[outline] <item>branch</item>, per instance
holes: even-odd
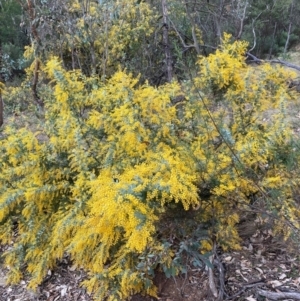
[[[258,294],[272,300],[278,300],[289,299],[300,300],[300,292],[272,292],[259,289],[257,290]]]
[[[237,36],[237,39],[240,39],[243,31],[244,25],[244,21],[246,16],[246,12],[248,4],[248,2],[247,0],[244,8],[242,17],[240,19],[240,27],[239,32]]]
[[[252,51],[256,46],[256,35],[254,25],[256,21],[261,15],[264,11],[261,11],[252,21],[252,32],[253,30],[254,43],[251,49],[249,50]]]
[[[253,62],[259,64],[267,62],[267,63],[276,64],[280,64],[289,68],[294,69],[298,71],[300,71],[300,66],[279,59],[265,60],[260,59],[252,54],[250,53],[251,49],[247,52],[246,51],[246,56],[249,58],[251,58],[251,61],[249,62]],[[205,44],[199,44],[200,47],[213,49],[214,50],[218,49],[218,47],[213,46]],[[178,35],[181,39],[184,47],[187,48],[191,48],[195,46],[193,45],[186,45],[182,39],[182,38],[178,32],[175,27],[174,28]]]
[[[289,68],[296,69],[294,70],[300,71],[300,66],[284,61],[283,61],[279,59],[266,60],[262,60],[258,58],[249,52],[246,52],[246,55],[252,59],[252,62],[258,63],[262,63],[267,62],[273,64],[280,64],[285,66]]]
[[[196,26],[196,24],[195,24],[193,16],[191,15],[188,9],[188,5],[186,1],[185,4],[186,14],[187,14],[192,26],[192,37],[194,42],[194,46],[197,53],[198,54],[200,54],[200,50],[199,45],[196,34],[195,30]]]
[[[250,51],[254,50],[254,49],[256,46],[256,35],[254,27],[254,20],[252,20],[252,28],[253,36],[254,40],[252,48],[251,47]]]
[[[232,295],[227,295],[225,300],[228,300],[237,299],[235,298],[245,293],[247,289],[250,289],[256,287],[265,285],[265,280],[263,279],[259,280],[258,281],[246,284],[244,284],[240,290]]]
[[[267,63],[276,64],[280,64],[289,68],[294,69],[298,71],[300,71],[300,66],[279,59],[265,60],[260,59],[249,52],[252,50],[246,52],[246,56],[250,58],[251,58],[251,60],[250,62],[258,63],[259,64],[267,62]],[[209,48],[215,50],[219,48],[209,45],[204,44],[200,44],[199,46],[205,48]],[[193,45],[184,45],[184,47],[189,48],[195,46]]]
[[[218,294],[218,290],[217,290],[214,276],[213,272],[213,268],[209,267],[208,268],[209,283],[209,287],[211,292],[215,298],[217,298],[219,293]],[[212,265],[214,260],[214,255],[213,255],[209,257],[209,261],[210,261]]]
[[[193,48],[197,49],[196,48],[195,44],[189,45],[185,44],[183,37],[181,35],[177,29],[175,25],[171,19],[169,17],[169,20],[172,26],[180,40],[182,44],[185,49]]]

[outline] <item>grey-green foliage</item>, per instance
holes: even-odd
[[[1,65],[0,72],[4,80],[7,81],[11,78],[16,74],[21,74],[23,69],[27,67],[28,66],[28,62],[23,56],[23,47],[18,46],[11,43],[6,43],[2,45],[2,50]]]
[[[263,58],[283,53],[292,46],[300,41],[300,0],[294,0],[183,0],[167,0],[168,12],[168,23],[163,25],[162,0],[148,0],[143,2],[147,2],[156,13],[156,17],[152,19],[152,35],[142,31],[135,35],[135,39],[130,38],[130,43],[119,52],[118,58],[108,63],[102,73],[105,51],[99,46],[94,46],[101,40],[100,44],[105,45],[105,26],[120,28],[118,21],[120,13],[117,9],[111,9],[117,2],[113,0],[97,1],[79,1],[80,10],[69,9],[72,1],[54,0],[41,0],[31,1],[34,5],[34,18],[30,16],[26,0],[3,0],[0,9],[0,35],[2,44],[13,45],[20,53],[24,44],[22,32],[20,25],[21,8],[18,3],[22,3],[26,17],[24,20],[29,32],[33,25],[37,30],[40,40],[37,44],[36,51],[40,58],[46,59],[49,54],[59,56],[67,69],[80,69],[86,74],[94,73],[98,74],[110,74],[120,66],[136,74],[140,74],[141,81],[147,80],[154,85],[160,85],[166,81],[165,66],[165,46],[162,40],[162,33],[165,25],[168,26],[173,72],[175,77],[180,80],[188,78],[191,71],[195,70],[195,64],[198,54],[208,55],[218,46],[224,32],[232,33],[233,39],[241,39],[249,41],[249,49],[252,48],[251,53]],[[5,59],[6,65],[10,66],[12,71],[16,68],[22,68],[18,60],[19,56],[12,53],[12,47],[6,46],[9,51]],[[96,18],[87,18],[86,12],[88,3],[93,5],[99,13]],[[78,21],[84,22],[86,27],[78,28]],[[136,13],[142,1],[136,0]]]
[[[28,44],[28,39],[25,31],[22,26],[22,9],[19,3],[15,0],[4,0],[0,2],[0,39],[1,55],[1,65],[0,72],[4,80],[7,80],[13,76],[15,73],[25,68],[23,56],[24,46]]]

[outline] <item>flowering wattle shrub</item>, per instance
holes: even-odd
[[[190,85],[180,86],[176,82],[156,88],[146,84],[138,86],[138,79],[120,71],[104,83],[96,77],[87,77],[78,71],[65,71],[57,59],[50,60],[43,69],[50,80],[51,91],[45,100],[45,121],[38,133],[25,128],[17,129],[10,125],[3,131],[4,138],[0,142],[0,237],[3,244],[14,242],[5,255],[5,264],[10,267],[9,282],[19,282],[25,272],[31,276],[30,287],[34,288],[41,283],[47,273],[64,254],[69,254],[77,267],[83,267],[89,274],[89,279],[83,283],[94,295],[96,300],[123,300],[131,294],[141,292],[156,295],[156,289],[152,281],[155,269],[161,268],[171,276],[183,270],[174,260],[175,251],[158,232],[163,233],[163,220],[174,208],[183,213],[194,209],[196,224],[209,224],[207,236],[202,245],[209,249],[210,242],[216,241],[224,248],[239,248],[239,238],[236,227],[243,210],[251,208],[254,196],[269,215],[276,217],[275,230],[289,237],[299,226],[299,210],[293,198],[293,192],[299,183],[298,169],[299,155],[295,148],[292,131],[286,116],[286,106],[290,99],[286,89],[286,80],[289,75],[283,69],[264,64],[255,68],[246,65],[244,55],[247,45],[242,42],[229,43],[230,37],[225,35],[222,46],[215,54],[199,59],[199,74]],[[183,92],[186,100],[176,104],[171,100]],[[272,109],[273,115],[267,123],[263,115]],[[41,133],[45,139],[38,138]]]

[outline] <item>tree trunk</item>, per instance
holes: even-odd
[[[284,49],[284,55],[286,55],[288,49],[291,32],[291,28],[292,24],[291,22],[289,25],[287,36],[287,37]]]
[[[32,89],[32,93],[34,101],[34,102],[42,108],[44,105],[40,98],[39,98],[37,90],[37,86],[39,77],[40,67],[40,60],[36,58],[35,61],[35,67],[33,76]]]
[[[288,49],[291,32],[292,24],[292,16],[294,8],[294,1],[291,2],[293,3],[291,3],[289,8],[290,10],[290,21],[288,30],[287,37],[284,49],[284,55],[286,55]]]
[[[246,12],[248,4],[248,2],[247,0],[244,4],[243,12],[240,18],[240,25],[238,34],[236,38],[237,40],[241,39],[241,38],[243,31],[244,27],[244,23],[246,16]]]
[[[167,81],[170,82],[172,81],[173,76],[173,72],[172,59],[169,41],[169,30],[168,21],[167,0],[162,0],[161,3],[162,3],[163,21],[163,43],[165,55],[166,65]]]
[[[33,4],[32,0],[27,0],[28,10],[29,15],[30,19],[31,29],[31,33],[34,40],[39,44],[40,42],[40,38],[35,24],[35,20],[36,16],[34,2]],[[37,89],[38,80],[39,76],[40,62],[38,58],[36,58],[35,61],[35,67],[33,77],[32,88],[32,93],[34,102],[40,106],[43,107],[43,103],[41,101],[38,96]]]
[[[35,24],[35,17],[36,17],[34,4],[33,4],[31,0],[27,0],[28,10],[29,15],[31,24],[31,32],[34,39],[38,42],[40,41],[39,37]]]
[[[3,124],[4,120],[4,108],[2,96],[2,91],[4,86],[3,82],[4,82],[1,73],[0,76],[0,128]],[[2,66],[2,45],[0,45],[0,66]]]
[[[2,97],[2,92],[0,92],[0,126],[4,125],[3,124],[4,119],[3,116],[3,111],[4,109]]]
[[[191,23],[192,27],[192,37],[194,42],[194,46],[196,51],[199,56],[200,53],[200,48],[197,37],[196,32],[196,23],[195,23],[193,15],[189,11],[187,2],[185,2],[185,6],[187,15]]]

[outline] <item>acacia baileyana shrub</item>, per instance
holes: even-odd
[[[20,281],[23,272],[31,276],[30,287],[34,288],[41,283],[46,274],[65,254],[69,254],[75,265],[89,271],[89,279],[83,283],[94,295],[96,300],[123,300],[132,293],[141,292],[155,295],[156,289],[152,282],[154,267],[161,267],[175,274],[181,271],[172,265],[174,253],[157,233],[161,218],[166,216],[173,205],[183,212],[194,208],[199,223],[210,223],[209,233],[224,248],[239,248],[239,239],[236,227],[243,209],[249,209],[254,195],[268,214],[276,215],[275,228],[287,237],[292,233],[291,229],[299,228],[299,211],[293,198],[293,189],[299,184],[298,153],[295,149],[292,132],[286,114],[286,105],[291,100],[286,90],[286,79],[289,75],[282,69],[263,64],[254,69],[246,65],[244,56],[246,45],[242,42],[229,43],[229,37],[225,36],[222,47],[214,54],[199,60],[199,74],[194,80],[194,85],[185,90],[175,82],[158,88],[138,84],[138,80],[123,72],[118,72],[104,84],[96,78],[88,78],[76,71],[65,72],[57,59],[49,60],[44,70],[51,81],[53,91],[45,100],[45,122],[42,129],[43,139],[39,139],[41,132],[33,132],[25,128],[16,130],[11,125],[5,128],[1,142],[0,177],[0,237],[3,244],[14,242],[5,255],[5,264],[10,267],[8,280],[13,283]],[[173,106],[171,99],[184,92],[186,100]],[[157,259],[151,270],[143,261]],[[267,122],[264,116],[271,111],[271,116]]]

